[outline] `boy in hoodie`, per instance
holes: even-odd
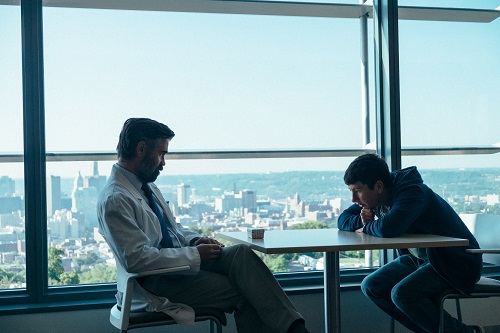
[[[358,157],[348,167],[344,176],[344,181],[352,193],[352,205],[341,214],[338,221],[338,229],[358,232],[380,237],[395,237],[405,234],[429,234],[468,239],[469,247],[454,247],[411,249],[400,249],[398,258],[385,265],[364,279],[361,286],[363,293],[380,308],[413,332],[438,332],[438,307],[433,301],[433,296],[446,289],[453,288],[463,293],[469,293],[480,277],[482,266],[482,255],[465,252],[469,248],[480,248],[477,241],[457,214],[447,202],[425,185],[416,167],[405,168],[391,173],[385,161],[375,154],[366,154]],[[445,332],[462,332],[466,333],[481,332],[480,326],[467,326],[445,312],[444,323]]]

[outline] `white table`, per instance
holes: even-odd
[[[268,254],[275,254],[309,252],[324,252],[324,286],[325,308],[325,332],[330,333],[339,333],[341,329],[340,324],[340,282],[339,251],[367,250],[434,247],[465,246],[469,244],[468,240],[441,236],[410,234],[399,237],[389,238],[381,238],[359,233],[342,231],[337,229],[308,229],[302,230],[265,231],[264,239],[249,239],[246,232],[223,232],[217,233],[220,237],[233,242],[246,244],[255,250]]]

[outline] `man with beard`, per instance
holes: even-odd
[[[415,166],[395,171],[391,173],[385,161],[375,154],[366,154],[358,157],[348,167],[344,175],[344,182],[352,193],[353,206],[348,207],[338,218],[338,228],[342,230],[353,231],[379,237],[396,237],[406,233],[411,234],[429,234],[468,239],[469,247],[420,248],[398,249],[399,257],[378,269],[363,280],[361,287],[364,294],[380,308],[413,332],[438,332],[438,308],[432,297],[447,289],[455,289],[463,293],[469,293],[481,275],[482,255],[466,252],[467,248],[475,249],[480,248],[475,238],[451,206],[443,199],[424,184],[420,174]],[[445,312],[444,323],[444,332],[470,333],[483,331],[480,326],[467,326]]]
[[[165,165],[165,158],[174,132],[164,124],[145,118],[131,118],[124,123],[117,148],[118,162],[113,166],[109,179],[98,200],[99,230],[111,248],[117,262],[117,278],[119,282],[128,272],[139,272],[186,265],[191,269],[172,275],[158,275],[142,278],[134,288],[134,309],[165,312],[174,318],[178,323],[189,324],[193,322],[194,316],[193,308],[211,307],[234,315],[238,332],[277,332],[308,332],[304,324],[304,320],[283,291],[270,271],[248,246],[240,245],[226,247],[215,239],[204,237],[177,224],[168,204],[154,183]],[[117,300],[121,304],[121,293],[119,289]]]

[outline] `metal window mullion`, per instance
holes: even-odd
[[[369,76],[368,53],[368,13],[360,17],[360,48],[361,80],[361,95],[362,127],[363,147],[367,147],[370,142],[370,128],[369,105]],[[360,3],[363,4],[366,0],[360,0]]]
[[[42,13],[42,0],[21,1],[22,45],[23,89],[24,168],[25,202],[26,268],[27,289],[29,296],[35,302],[40,302],[43,298],[44,291],[47,285],[47,239],[46,234],[45,167],[44,97],[43,82]]]
[[[369,14],[368,13],[360,17],[360,54],[361,76],[361,110],[362,136],[363,140],[362,145],[366,148],[370,142],[370,131],[369,96],[369,75],[368,52],[368,18]],[[365,250],[365,266],[369,267],[373,267],[373,254],[372,250]],[[360,4],[364,4],[366,0],[360,0]]]
[[[398,35],[398,4],[397,0],[375,0],[373,4],[375,53],[374,61],[375,65],[376,95],[377,143],[377,151],[380,156],[385,159],[391,170],[397,170],[401,168],[401,135],[400,112],[399,64]]]
[[[374,55],[376,91],[375,97],[377,126],[376,124],[377,140],[376,145],[378,154],[385,159],[389,166],[390,170],[397,170],[401,168],[401,133],[400,116],[399,75],[398,24],[398,0],[374,0],[373,6],[374,20],[374,45],[375,55]],[[383,265],[393,258],[393,254],[387,250],[382,250],[380,264]],[[390,332],[394,332],[394,324],[391,320]]]

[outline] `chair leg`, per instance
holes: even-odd
[[[216,333],[222,333],[222,325],[219,321],[210,319],[212,320],[209,320],[210,329],[210,333],[215,333],[214,330],[214,326],[215,324]]]
[[[460,301],[457,297],[455,300],[456,305],[457,317],[457,318],[461,323],[462,321],[461,308],[460,303]]]
[[[445,297],[441,299],[439,303],[439,325],[438,332],[440,333],[444,333],[444,303],[446,299],[446,297]]]
[[[446,299],[446,297],[441,300],[439,310],[439,333],[443,333],[444,331],[444,303]],[[462,318],[460,302],[459,298],[455,298],[455,304],[456,308],[457,318],[460,322],[462,322]]]

